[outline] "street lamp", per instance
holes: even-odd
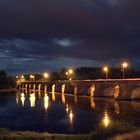
[[[35,78],[35,76],[34,75],[30,75],[30,80],[32,80],[32,82]]]
[[[43,78],[47,80],[49,78],[49,74],[46,72],[46,74],[45,72],[43,76],[45,77]]]
[[[24,75],[22,75],[21,78],[24,78]]]
[[[25,78],[23,74],[20,78],[21,82],[25,82]]]
[[[70,79],[68,80],[72,80],[72,76],[74,72],[73,69],[69,69],[65,74],[68,76],[66,77]]]
[[[73,74],[73,70],[71,69],[69,69],[68,72],[71,76]]]
[[[106,79],[108,79],[108,73],[109,69],[106,65],[104,68],[103,66],[103,71],[104,71],[106,75]]]
[[[123,62],[122,65],[123,78],[124,80],[125,76],[125,68],[129,67],[128,66],[128,63],[127,62]]]

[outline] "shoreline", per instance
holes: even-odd
[[[15,88],[8,88],[6,89],[0,89],[0,93],[3,92],[16,92],[18,90]]]
[[[9,140],[13,139],[20,140],[28,140],[30,139],[39,140],[37,139],[42,140],[88,140],[86,139],[91,140],[118,140],[118,138],[121,138],[121,140],[128,140],[125,138],[132,138],[129,140],[135,140],[140,137],[140,129],[128,126],[120,126],[120,124],[118,125],[115,126],[117,127],[113,127],[106,129],[100,128],[99,131],[95,131],[85,134],[55,134],[46,132],[28,131],[15,131],[3,128],[0,128],[0,139],[5,139]]]

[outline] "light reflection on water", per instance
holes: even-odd
[[[44,108],[47,110],[49,106],[49,98],[47,94],[45,94],[44,97]]]
[[[9,94],[11,95],[3,96],[2,95],[1,100],[5,100],[5,104],[0,103],[0,110],[5,110],[5,112],[0,111],[0,127],[4,127],[12,129],[21,130],[30,130],[45,131],[53,133],[86,133],[94,130],[101,125],[105,129],[117,121],[124,121],[136,125],[140,126],[140,102],[133,102],[115,101],[111,99],[102,99],[84,96],[82,97],[67,95],[65,93],[57,94],[54,91],[50,94],[38,92],[22,92],[23,93],[18,93],[15,95]],[[14,99],[10,98],[14,96]],[[7,114],[8,111],[8,116]]]
[[[25,98],[25,94],[23,93],[21,93],[21,99],[22,105],[24,108]]]
[[[30,100],[30,104],[31,108],[34,108],[36,103],[36,98],[35,93],[31,93],[29,99]]]
[[[107,128],[110,124],[110,119],[107,111],[104,112],[103,120],[102,121],[105,128]]]

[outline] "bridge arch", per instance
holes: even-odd
[[[107,97],[117,99],[119,97],[120,93],[120,85],[117,83],[107,83],[109,84],[105,83],[101,83],[103,84],[98,84],[98,86],[99,87],[95,88],[96,94],[96,96],[103,97]]]
[[[140,87],[137,87],[133,89],[130,96],[130,99],[140,99]]]

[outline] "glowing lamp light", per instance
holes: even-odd
[[[108,72],[108,67],[106,65],[103,69],[104,72]]]
[[[125,76],[125,70],[128,66],[128,63],[127,62],[123,62],[122,65],[123,78],[124,80]]]
[[[48,73],[44,73],[44,78],[48,78],[49,76],[49,74]]]
[[[127,68],[128,67],[128,63],[126,62],[125,61],[122,65],[123,68]]]
[[[67,75],[68,75],[68,72],[64,73]]]
[[[109,126],[110,122],[110,120],[107,112],[105,112],[104,115],[103,121],[102,121],[104,126],[107,128]]]
[[[67,78],[71,81],[72,80],[72,76],[74,72],[73,69],[69,69],[65,74],[67,75]]]
[[[24,78],[24,75],[22,75],[21,78]]]
[[[73,70],[71,69],[69,69],[68,72],[69,74],[73,74]]]
[[[103,66],[103,70],[106,74],[106,79],[108,79],[108,73],[109,69],[106,65],[104,68]]]
[[[35,78],[35,76],[34,75],[30,75],[30,80],[34,80]]]

